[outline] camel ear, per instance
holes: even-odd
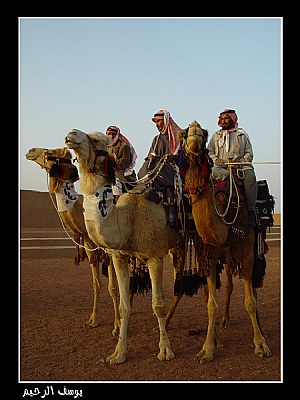
[[[205,140],[209,139],[208,138],[208,130],[207,130],[203,128],[202,127],[202,130]]]
[[[183,129],[179,131],[178,136],[179,142],[182,142],[184,138],[186,138],[188,127],[187,129]]]

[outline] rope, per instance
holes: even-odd
[[[160,158],[157,164],[151,172],[149,172],[143,177],[135,181],[131,181],[129,182],[120,174],[116,171],[116,175],[122,184],[131,186],[135,186],[137,188],[140,186],[144,191],[145,187],[146,184],[146,186],[149,184],[155,180],[155,179],[159,174],[164,165],[167,161],[167,155],[161,158]]]
[[[229,174],[230,188],[228,202],[225,210],[224,213],[220,213],[217,208],[215,199],[214,190],[214,184],[213,187],[213,193],[214,207],[216,212],[223,220],[225,224],[229,225],[233,224],[236,220],[238,214],[240,203],[240,197],[237,188],[235,180],[233,178],[232,168],[230,166],[229,168]],[[232,221],[229,222],[224,219],[226,218],[224,218],[227,214],[229,210],[230,205],[232,196],[232,188],[234,185],[237,196],[237,206],[235,215]]]
[[[215,163],[217,165],[238,165],[243,164],[247,165],[256,164],[281,164],[281,162],[268,162],[270,161],[265,162],[261,161],[263,162],[252,162],[242,161],[240,162],[227,162],[223,164]]]

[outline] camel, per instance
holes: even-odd
[[[162,206],[146,199],[143,194],[135,193],[123,193],[116,204],[113,203],[112,186],[114,179],[114,174],[107,151],[111,139],[101,132],[92,132],[88,134],[78,129],[73,129],[65,136],[65,143],[69,149],[73,150],[79,163],[80,179],[80,186],[84,199],[83,203],[85,223],[89,237],[100,247],[104,248],[112,258],[117,277],[120,297],[119,302],[120,319],[121,323],[118,341],[114,352],[105,359],[111,364],[123,363],[126,359],[127,343],[127,332],[130,313],[129,282],[130,278],[128,264],[129,256],[133,256],[147,264],[150,275],[152,287],[152,309],[157,318],[159,329],[159,351],[157,358],[161,361],[168,361],[174,358],[165,326],[165,303],[163,289],[163,257],[167,255],[168,250],[176,246],[177,232],[167,225],[166,212]]]
[[[42,169],[46,170],[49,175],[49,193],[55,193],[58,215],[62,222],[63,226],[66,226],[73,232],[76,245],[76,253],[74,258],[74,262],[77,266],[84,257],[78,250],[80,246],[83,246],[91,266],[94,298],[92,312],[88,320],[85,324],[86,327],[94,328],[99,326],[99,311],[98,306],[101,287],[99,264],[101,260],[107,262],[108,266],[108,290],[113,302],[114,308],[114,327],[112,333],[114,337],[118,334],[120,326],[120,319],[117,301],[116,284],[116,276],[112,265],[108,261],[103,250],[98,248],[96,244],[89,238],[85,225],[83,213],[83,199],[79,196],[74,187],[74,182],[79,179],[78,172],[76,166],[71,163],[72,155],[68,147],[54,149],[36,148],[30,149],[26,155],[26,159],[36,162]]]
[[[243,277],[245,300],[244,304],[252,323],[254,335],[253,341],[254,345],[254,354],[259,357],[271,357],[272,354],[266,342],[259,325],[257,315],[257,305],[253,289],[254,255],[255,233],[253,227],[247,224],[247,210],[242,196],[238,197],[238,204],[234,210],[232,220],[227,219],[232,213],[225,214],[226,205],[223,200],[228,201],[223,192],[215,193],[215,186],[211,179],[208,153],[206,147],[208,133],[197,121],[193,121],[187,129],[181,131],[180,136],[181,148],[184,155],[184,167],[185,184],[189,193],[193,216],[198,234],[203,241],[198,251],[198,255],[201,259],[203,274],[207,277],[208,291],[208,300],[207,304],[208,316],[208,326],[206,338],[202,348],[195,356],[195,362],[202,363],[213,361],[215,346],[215,325],[218,308],[216,294],[216,261],[224,257],[231,270],[231,274]],[[238,224],[233,223],[235,219]]]

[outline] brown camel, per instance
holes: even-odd
[[[251,319],[254,333],[254,354],[260,357],[268,357],[272,355],[259,326],[257,318],[257,305],[253,291],[252,283],[255,259],[254,255],[255,233],[253,228],[247,224],[247,212],[242,194],[236,189],[238,204],[226,214],[227,206],[231,204],[231,200],[226,197],[223,192],[216,193],[216,186],[210,177],[209,160],[207,153],[206,145],[208,134],[206,130],[202,129],[198,121],[193,121],[187,129],[182,131],[180,137],[185,161],[183,167],[186,187],[189,193],[193,216],[198,234],[203,241],[198,250],[198,255],[201,259],[202,270],[207,279],[208,287],[208,300],[207,304],[208,316],[208,324],[207,335],[203,347],[195,357],[195,361],[201,363],[212,361],[214,356],[215,344],[215,324],[218,308],[216,294],[216,261],[224,257],[231,270],[233,275],[238,274],[243,277],[245,296],[245,307]],[[231,183],[235,183],[232,178]]]
[[[83,257],[80,257],[79,245],[84,249],[88,258],[92,273],[93,289],[94,299],[92,312],[89,319],[84,325],[92,328],[99,326],[99,299],[101,287],[100,270],[99,263],[104,260],[108,265],[108,291],[113,301],[115,313],[114,320],[114,327],[112,333],[115,337],[118,334],[120,325],[119,311],[117,302],[116,281],[115,271],[104,252],[89,238],[85,225],[83,213],[83,201],[82,196],[79,196],[74,187],[74,182],[79,179],[77,168],[71,163],[72,155],[66,146],[65,148],[56,149],[34,148],[30,149],[26,155],[26,159],[36,162],[43,169],[49,174],[49,193],[55,193],[58,216],[62,222],[63,226],[67,226],[74,234],[74,240],[76,244],[76,254],[73,261],[78,265],[80,261]]]
[[[159,347],[158,360],[173,360],[174,354],[171,349],[165,325],[165,304],[163,292],[163,257],[167,255],[168,250],[176,246],[177,233],[175,229],[169,228],[167,224],[166,213],[162,206],[146,199],[143,194],[131,193],[125,193],[119,197],[117,204],[113,204],[112,185],[114,175],[107,152],[107,147],[111,139],[101,132],[94,132],[87,134],[75,128],[66,135],[65,142],[69,149],[73,149],[79,164],[80,177],[80,185],[84,198],[84,215],[86,227],[90,238],[99,246],[105,249],[112,257],[119,287],[120,299],[120,314],[121,324],[118,342],[113,353],[105,359],[112,364],[125,362],[126,358],[127,329],[130,315],[129,282],[130,278],[128,264],[128,256],[133,256],[147,264],[151,278],[152,290],[152,309],[157,318],[159,327]]]

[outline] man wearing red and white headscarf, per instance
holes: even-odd
[[[152,120],[156,125],[159,134],[155,136],[151,144],[150,149],[144,163],[138,173],[138,178],[143,178],[149,172],[154,169],[158,161],[165,155],[177,155],[180,146],[178,134],[181,129],[173,119],[168,111],[164,109],[160,109],[153,116]],[[166,192],[167,202],[171,204],[168,208],[168,221],[170,227],[176,227],[176,225],[173,202],[174,200],[172,192],[174,188],[174,172],[171,166],[166,163],[160,173],[161,178],[159,182],[155,178],[154,185],[155,189],[159,191]]]
[[[150,149],[143,165],[138,173],[139,178],[144,177],[155,165],[155,161],[161,158],[166,155],[177,155],[179,147],[179,143],[178,134],[181,129],[176,123],[171,116],[169,112],[163,109],[161,109],[155,113],[152,120],[156,125],[156,127],[159,132],[159,134],[155,136],[151,144]]]
[[[212,169],[212,174],[214,178],[223,180],[230,174],[226,164],[230,161],[232,162],[239,163],[238,168],[244,177],[245,198],[248,211],[248,221],[249,225],[256,226],[256,221],[255,216],[257,192],[257,183],[253,165],[251,163],[253,160],[253,151],[251,142],[249,137],[243,128],[238,128],[238,118],[235,110],[230,109],[226,109],[220,113],[218,119],[218,125],[222,128],[213,134],[208,144],[209,155],[212,159],[214,163],[214,167]],[[247,162],[247,164],[243,164],[243,162]]]

